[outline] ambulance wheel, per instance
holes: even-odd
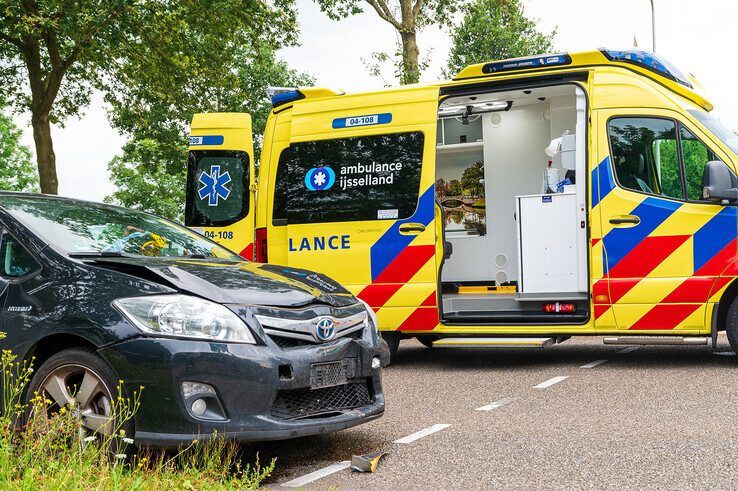
[[[417,336],[416,339],[424,346],[428,348],[433,348],[433,342],[437,340],[439,338],[436,336]]]
[[[390,358],[391,362],[394,361],[397,352],[399,347],[400,338],[400,334],[396,332],[386,331],[382,331],[381,336],[387,343],[389,348],[390,354]]]
[[[738,353],[738,297],[736,297],[731,304],[726,316],[725,329],[730,345],[734,352]]]

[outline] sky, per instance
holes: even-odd
[[[738,3],[733,0],[654,0],[656,8],[656,51],[685,72],[690,72],[698,78],[716,108],[714,114],[732,129],[738,129],[738,96],[736,92],[738,65],[730,60],[737,36],[734,31],[738,10]],[[293,68],[313,74],[318,85],[356,91],[380,88],[392,82],[392,69],[388,66],[383,78],[369,76],[364,62],[374,51],[394,52],[397,40],[394,30],[371,11],[339,21],[332,21],[323,14],[312,0],[298,0],[301,45],[284,49],[279,53]],[[546,32],[556,29],[554,44],[557,51],[579,51],[605,47],[616,49],[632,47],[636,43],[641,48],[652,49],[650,0],[522,0],[527,15],[538,20],[539,29]],[[97,96],[81,118],[67,121],[64,128],[52,128],[60,183],[59,191],[62,195],[98,201],[115,191],[107,172],[107,164],[120,150],[125,139],[110,127],[102,97]],[[419,33],[421,57],[430,63],[421,81],[437,81],[446,62],[450,41],[449,30],[430,28]],[[33,149],[33,141],[27,117],[18,117],[17,122],[24,130],[24,142]]]

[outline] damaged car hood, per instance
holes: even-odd
[[[199,296],[221,304],[245,304],[294,307],[316,302],[338,307],[354,304],[358,300],[339,284],[324,275],[301,269],[241,261],[207,260],[180,258],[97,258],[93,261],[97,266],[115,270],[164,284],[183,292]]]

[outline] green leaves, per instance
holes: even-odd
[[[23,133],[14,124],[11,118],[0,112],[0,164],[0,190],[38,192],[38,176],[34,164],[32,163],[30,150],[19,142]]]
[[[463,8],[464,17],[459,27],[453,32],[451,49],[447,69],[443,75],[451,78],[468,65],[489,61],[526,56],[550,52],[555,31],[547,34],[538,31],[536,21],[525,17],[520,0],[476,0]]]

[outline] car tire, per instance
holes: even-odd
[[[738,353],[738,296],[732,302],[729,308],[726,316],[725,329],[729,343],[734,352]]]
[[[394,362],[399,346],[400,338],[400,334],[396,332],[381,331],[380,333],[383,340],[387,342],[389,348],[390,354],[390,363]]]
[[[28,386],[25,399],[28,418],[32,417],[32,400],[38,394],[52,401],[48,411],[52,412],[62,406],[72,404],[80,425],[78,436],[81,440],[88,436],[98,435],[101,439],[110,436],[116,428],[117,423],[106,423],[113,412],[113,403],[117,398],[119,381],[114,372],[107,362],[92,349],[83,347],[64,350],[53,355],[36,370]],[[133,438],[133,420],[131,419],[119,426],[126,436]],[[116,442],[114,446],[119,447],[121,442]],[[80,396],[85,399],[79,401]]]

